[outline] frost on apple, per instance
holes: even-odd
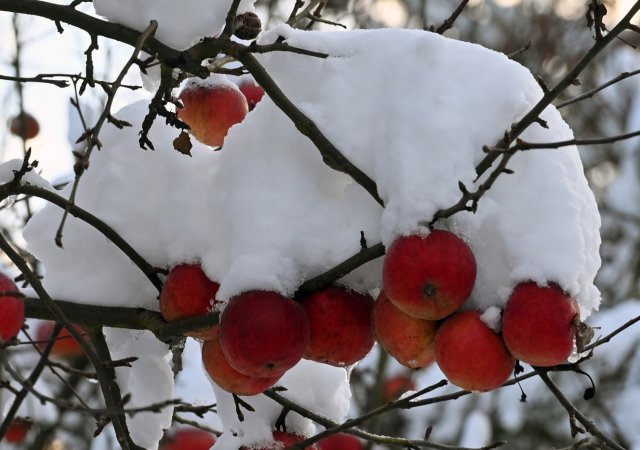
[[[103,148],[92,156],[91,168],[84,176],[75,202],[107,222],[155,267],[171,267],[198,262],[209,279],[220,284],[216,299],[222,303],[249,291],[271,291],[290,299],[301,284],[359,251],[361,231],[369,244],[382,242],[387,246],[401,236],[429,234],[421,223],[460,199],[459,182],[471,189],[476,182],[475,165],[484,157],[483,146],[495,144],[511,124],[523,116],[543,95],[531,73],[502,54],[427,32],[391,30],[340,32],[301,32],[282,25],[260,36],[263,44],[282,37],[291,45],[329,54],[325,60],[280,51],[257,56],[288,97],[309,116],[345,156],[376,181],[384,209],[348,177],[327,167],[316,148],[267,97],[239,124],[231,128],[219,153],[195,141],[190,159],[171,149],[177,131],[156,120],[149,134],[157,150],[140,151],[137,136],[149,104],[144,101],[131,104],[116,114],[134,126],[120,131],[108,127],[100,136]],[[477,213],[459,213],[438,225],[459,237],[470,247],[477,264],[477,275],[465,309],[503,308],[518,282],[555,283],[577,301],[583,319],[599,306],[600,296],[592,281],[599,266],[599,217],[575,147],[519,153],[509,163],[514,175],[503,175],[481,200]],[[128,305],[158,310],[157,292],[146,277],[111,243],[89,226],[70,217],[65,227],[64,249],[57,248],[52,240],[62,212],[50,204],[30,221],[24,233],[30,249],[46,266],[45,286],[55,297],[99,305]],[[167,347],[141,332],[117,331],[108,335],[115,357],[145,355],[130,368],[117,368],[122,391],[132,393],[132,404],[147,404],[173,394],[173,382],[167,361]],[[346,370],[302,360],[276,383],[288,390],[281,394],[315,412],[340,422],[347,415],[350,396]],[[281,407],[261,394],[246,399],[255,410],[239,421],[232,395],[214,386],[224,432],[214,448],[233,449],[270,440]],[[152,448],[170,422],[171,406],[156,415],[141,414],[129,419],[134,441]],[[548,142],[573,138],[571,130],[551,106],[541,114],[549,129],[534,124],[521,136],[530,142]],[[364,293],[382,287],[381,260],[363,265],[341,281],[344,286]],[[306,436],[315,431],[311,421],[291,412],[286,419],[287,431]],[[115,3],[124,11],[123,2],[96,1],[97,11],[116,19]],[[177,34],[173,37],[187,46],[192,36]],[[484,322],[475,319],[473,324],[494,335]],[[162,376],[147,376],[156,369]]]

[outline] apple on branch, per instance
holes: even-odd
[[[257,103],[261,100],[264,95],[264,90],[261,86],[257,85],[253,79],[246,79],[239,83],[239,89],[244,95],[247,101],[248,105],[250,111],[254,109]]]
[[[209,279],[199,264],[181,264],[172,268],[166,278],[159,297],[159,303],[160,311],[164,319],[170,322],[189,317],[204,315],[210,313],[215,303],[215,298],[220,284]],[[211,332],[210,328],[204,330],[189,332],[189,336],[208,340]]]
[[[259,394],[271,387],[280,379],[280,376],[268,377],[254,377],[243,374],[232,367],[228,362],[222,350],[219,337],[219,326],[214,326],[210,333],[211,335],[204,343],[202,347],[202,357],[204,368],[213,381],[221,388],[228,392],[239,395],[250,396]]]
[[[5,342],[9,341],[17,336],[24,322],[25,308],[24,301],[20,296],[11,294],[18,294],[19,290],[15,283],[8,277],[0,272],[0,339]]]
[[[436,362],[449,381],[462,388],[474,392],[482,392],[492,390],[502,385],[510,376],[515,366],[515,360],[504,343],[500,334],[486,324],[479,311],[462,311],[446,319],[437,332],[435,344]]]
[[[6,432],[3,440],[7,442],[15,445],[22,444],[33,425],[33,421],[28,418],[19,417],[15,417],[11,422]]]
[[[399,237],[391,245],[384,259],[383,274],[383,285],[387,296],[399,309],[412,316],[430,320],[440,320],[455,312],[470,296],[475,282],[476,274],[476,262],[472,251],[464,241],[453,233],[442,230],[434,230],[426,237],[416,235]]]
[[[268,443],[263,446],[254,446],[250,447],[250,450],[266,450],[283,449],[288,448],[293,445],[303,442],[306,438],[303,436],[287,432],[279,431],[273,431],[273,441]],[[314,444],[310,446],[305,448],[305,450],[318,450]],[[248,447],[241,447],[240,450],[249,450]]]
[[[336,433],[320,440],[317,444],[319,450],[364,450],[365,446],[361,440],[354,436],[346,433]]]
[[[412,369],[422,368],[431,364],[435,358],[435,338],[438,327],[438,322],[414,317],[404,312],[394,305],[388,298],[385,291],[381,291],[373,307],[372,323],[376,340],[383,348],[401,364]]]
[[[308,346],[310,337],[309,324],[305,311],[300,304],[275,292],[255,290],[243,293],[230,299],[220,318],[220,338],[224,354],[231,366],[240,372],[253,377],[275,377],[281,375],[296,364],[301,358]]]
[[[579,312],[579,307],[576,300],[572,298],[557,285],[540,286],[533,282],[523,282],[516,286],[507,302],[504,313],[502,331],[506,345],[515,358],[532,365],[546,367],[564,363],[573,351],[576,332],[576,322]]]
[[[196,428],[181,428],[171,433],[164,436],[159,445],[159,450],[208,450],[215,444],[216,440],[215,435],[203,430]]]
[[[228,131],[231,127],[244,119],[249,109],[246,98],[235,84],[231,83],[222,75],[215,74],[204,80],[193,78],[188,81],[179,95],[184,108],[178,108],[177,117],[188,125],[192,134],[201,142],[210,146],[222,146]]]
[[[62,328],[51,350],[51,355],[60,358],[70,360],[84,358],[85,354],[81,346],[71,334],[67,328]],[[36,335],[38,345],[41,350],[45,348],[47,344],[51,339],[56,322],[47,321],[40,324],[37,330]],[[85,335],[85,330],[78,325],[72,325],[80,334]]]
[[[371,314],[373,301],[370,296],[336,286],[330,286],[319,290],[302,299],[300,303],[306,312],[310,326],[310,342],[304,354],[306,359],[341,367],[351,365],[358,361],[368,354],[373,346],[374,342],[371,326]]]

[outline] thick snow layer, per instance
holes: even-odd
[[[197,43],[201,38],[218,35],[223,29],[227,13],[231,6],[233,0],[184,0],[180,1],[168,0],[94,0],[93,3],[97,13],[105,17],[110,21],[124,25],[139,31],[144,31],[149,25],[151,20],[156,20],[159,24],[155,36],[160,41],[179,50],[183,50]],[[256,0],[241,0],[237,12],[241,13],[253,10],[253,4]]]
[[[337,422],[343,421],[349,409],[351,394],[345,369],[305,360],[301,360],[295,367],[286,372],[276,385],[288,389],[280,394],[315,413]],[[232,395],[222,390],[212,382],[216,395],[219,415],[225,427],[223,434],[216,443],[213,449],[234,450],[243,445],[249,447],[258,443],[272,440],[274,425],[284,408],[273,400],[261,395],[241,398],[254,408],[255,412],[243,410],[244,420],[239,420]],[[314,433],[315,427],[312,421],[296,413],[288,412],[285,421],[286,431],[309,437]]]
[[[484,157],[482,146],[495,144],[512,123],[525,114],[543,94],[529,71],[502,55],[481,47],[422,31],[388,30],[341,32],[306,32],[280,27],[264,36],[263,43],[284,35],[290,44],[330,54],[326,59],[282,52],[259,55],[259,59],[283,90],[350,160],[375,180],[386,205],[384,209],[346,175],[329,169],[311,143],[266,95],[241,124],[232,127],[220,152],[195,142],[191,158],[177,153],[170,144],[179,133],[157,120],[149,134],[156,151],[138,149],[138,133],[149,103],[136,102],[115,114],[134,125],[122,131],[107,126],[100,137],[103,147],[92,155],[91,166],[80,182],[77,203],[108,223],[154,266],[167,267],[183,262],[199,261],[210,278],[221,283],[218,301],[251,289],[268,289],[290,296],[304,281],[327,270],[360,250],[360,231],[371,245],[381,241],[388,245],[399,235],[427,232],[417,224],[459,200],[459,180],[473,190],[476,164]],[[472,247],[478,263],[478,276],[469,307],[503,306],[513,285],[522,280],[557,283],[578,299],[583,317],[599,305],[600,296],[592,281],[599,266],[599,216],[575,147],[518,153],[509,164],[516,174],[502,176],[481,201],[477,214],[461,213],[438,225],[461,235]],[[157,310],[157,292],[143,274],[106,237],[71,216],[64,229],[64,249],[57,248],[52,240],[61,217],[59,209],[50,205],[31,220],[24,233],[30,249],[46,267],[45,285],[55,297],[92,304],[139,306]],[[573,133],[552,106],[542,114],[550,129],[533,124],[521,137],[536,143],[571,139]],[[359,290],[380,289],[380,260],[359,268],[344,283]],[[264,437],[272,431],[272,413],[254,421],[246,439]],[[228,429],[234,428],[235,407],[217,391],[222,421]],[[296,383],[296,369],[282,379],[290,378],[292,399],[317,388],[313,382]],[[168,397],[171,384],[158,384],[158,399]],[[319,408],[326,400],[324,395],[309,404]],[[334,406],[349,397],[338,394]],[[306,377],[322,370],[302,370]],[[304,431],[308,425],[301,420],[297,425]]]
[[[168,346],[158,341],[152,333],[145,331],[114,329],[106,329],[105,335],[113,361],[131,357],[139,358],[132,363],[132,367],[119,367],[115,369],[118,382],[123,396],[130,394],[131,398],[125,407],[130,408],[147,407],[173,398],[173,374],[167,362]],[[171,425],[173,414],[173,406],[168,406],[152,412],[141,412],[134,415],[127,415],[127,424],[132,440],[137,444],[146,449],[155,450],[164,430]]]

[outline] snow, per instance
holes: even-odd
[[[330,54],[324,59],[283,52],[258,55],[261,62],[283,90],[348,158],[377,182],[384,209],[346,175],[328,168],[313,145],[266,95],[244,121],[230,129],[221,152],[193,141],[192,158],[172,150],[171,142],[180,133],[157,120],[149,133],[156,151],[138,149],[138,134],[149,102],[132,103],[114,115],[134,125],[122,131],[107,125],[101,134],[102,149],[93,153],[89,171],[82,177],[76,202],[110,225],[154,266],[166,268],[183,262],[200,261],[207,276],[221,284],[217,299],[222,301],[249,289],[274,290],[289,296],[306,280],[327,270],[360,250],[360,231],[371,245],[381,241],[387,246],[399,235],[427,232],[417,224],[459,200],[459,180],[473,190],[476,164],[484,157],[482,146],[495,144],[514,121],[523,116],[543,95],[533,77],[524,67],[489,49],[420,31],[392,30],[337,32],[302,32],[282,25],[260,37],[263,44],[282,36],[292,45]],[[555,282],[578,300],[583,318],[599,306],[600,296],[592,281],[599,266],[599,216],[575,147],[518,153],[509,164],[516,174],[502,176],[481,201],[477,213],[460,213],[438,225],[454,231],[469,243],[478,261],[478,278],[468,306],[493,311],[503,306],[513,286],[520,281]],[[50,205],[33,217],[24,231],[29,249],[46,266],[45,286],[54,297],[89,304],[140,307],[158,310],[157,291],[127,257],[101,234],[71,216],[65,226],[62,250],[52,242],[62,211]],[[172,398],[174,386],[166,359],[167,348],[145,332],[110,332],[109,341],[115,356],[141,356],[131,369],[117,370],[124,391],[143,390],[139,403]],[[287,396],[321,414],[340,421],[348,410],[349,394],[345,371],[304,361],[282,377]],[[232,449],[268,438],[281,408],[262,396],[247,400],[258,410],[239,423],[231,397],[215,387],[221,422],[227,431],[215,448]],[[116,13],[125,15],[130,26],[139,26],[169,2],[130,2],[138,13],[131,13],[127,2],[96,1],[96,10],[116,20]],[[522,137],[535,143],[571,139],[571,130],[551,106],[542,114],[550,129],[532,125]],[[161,415],[135,415],[135,442],[151,449],[170,418],[168,409]],[[341,282],[360,291],[380,288],[380,259],[363,266]],[[169,26],[160,38],[189,44],[199,32],[196,25],[175,31]],[[287,423],[294,432],[313,433],[312,422],[290,413]],[[210,11],[224,10],[207,4],[210,10],[197,20],[206,21]],[[466,402],[449,402],[447,408],[463,408]]]
[[[495,306],[493,306],[488,308],[480,315],[480,319],[491,329],[497,333],[501,331],[502,310]]]
[[[184,0],[180,1],[166,0],[94,0],[94,5],[96,12],[112,22],[118,23],[142,32],[149,26],[151,20],[155,20],[159,23],[155,36],[158,40],[178,50],[184,50],[195,44],[204,37],[213,37],[221,33],[225,23],[226,16],[232,4],[232,0]],[[237,13],[242,13],[253,10],[253,4],[256,0],[241,0]]]
[[[21,159],[12,159],[0,164],[0,185],[13,181],[15,176],[15,173],[21,169],[23,162]],[[26,173],[22,178],[21,182],[52,191],[54,190],[51,184],[37,173],[37,168]]]

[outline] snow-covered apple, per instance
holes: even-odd
[[[464,241],[453,233],[442,230],[433,230],[427,237],[416,235],[398,237],[391,245],[384,259],[383,276],[384,290],[391,301],[404,312],[413,316],[431,320],[439,320],[455,312],[470,296],[476,277],[476,262],[472,251]]]
[[[500,335],[492,329],[482,320],[480,311],[462,311],[446,319],[437,332],[435,346],[437,364],[450,382],[466,390],[477,392],[489,391],[502,385],[509,377],[515,366],[515,360],[509,352]]]
[[[546,367],[564,363],[573,351],[575,334],[575,320],[579,312],[579,307],[576,301],[565,292],[557,285],[540,286],[533,282],[524,282],[516,286],[507,302],[504,313],[502,331],[505,343],[514,357],[531,365]]]
[[[253,79],[244,79],[239,85],[239,89],[244,95],[246,99],[248,104],[249,110],[253,110],[258,102],[261,100],[264,95],[264,89],[260,86],[255,83]]]
[[[365,447],[360,439],[352,435],[345,433],[336,433],[320,440],[317,444],[319,450],[364,450]]]
[[[19,114],[11,119],[9,124],[11,133],[26,140],[36,137],[38,135],[40,128],[39,124],[35,117],[30,114],[26,112],[22,114]]]
[[[84,351],[80,345],[71,334],[67,328],[62,328],[51,350],[51,355],[59,358],[68,359],[74,359],[84,357]],[[37,330],[36,335],[37,340],[41,349],[45,347],[52,336],[55,325],[55,322],[48,321],[40,324]],[[85,334],[85,330],[81,327],[77,325],[73,325],[76,330],[83,335]]]
[[[19,292],[18,288],[12,280],[4,274],[0,273],[0,338],[6,342],[16,337],[20,330],[24,321],[25,309],[24,301],[21,297],[9,294]]]
[[[399,398],[403,394],[408,391],[412,391],[416,390],[416,385],[413,379],[408,374],[397,374],[385,380],[383,386],[383,397],[385,402],[393,401]]]
[[[190,80],[184,87],[179,95],[184,107],[177,110],[178,118],[189,125],[191,133],[201,142],[210,146],[221,146],[230,127],[242,121],[249,110],[246,98],[235,85],[218,76],[212,76],[212,81],[207,80],[203,81],[195,78]]]
[[[390,301],[384,291],[381,291],[373,307],[372,322],[375,337],[377,341],[386,351],[403,365],[410,368],[415,369],[426,367],[435,360],[435,338],[439,322],[414,317],[402,311]]]
[[[11,422],[7,430],[3,440],[9,443],[15,444],[15,445],[23,443],[27,435],[33,424],[33,423],[30,419],[21,417],[15,417]]]
[[[220,387],[228,392],[247,396],[256,395],[271,387],[279,380],[280,376],[270,377],[256,377],[248,376],[239,372],[230,365],[226,359],[222,350],[219,337],[219,327],[215,326],[212,330],[211,335],[204,343],[202,347],[202,358],[205,369],[213,381]]]
[[[160,441],[159,450],[208,450],[215,444],[216,440],[215,435],[203,430],[195,428],[181,428],[166,436]]]
[[[297,444],[307,439],[303,436],[287,432],[279,431],[273,431],[273,441],[266,443],[266,445],[258,447],[259,446],[252,446],[250,450],[272,450],[276,449],[287,448],[292,445]],[[318,450],[316,446],[314,445],[305,448],[305,450]],[[247,447],[241,447],[241,450],[248,450]]]
[[[373,347],[374,341],[371,326],[371,314],[373,301],[370,296],[340,287],[330,286],[319,290],[304,298],[300,303],[308,316],[310,327],[310,342],[304,354],[304,358],[336,366],[347,366],[353,364],[363,358]]]
[[[220,319],[220,339],[224,354],[231,366],[245,375],[257,377],[278,377],[298,362],[307,348],[310,337],[309,321],[304,310],[300,304],[275,292],[255,290],[243,293],[230,299],[224,310]]]
[[[170,322],[189,317],[204,315],[210,312],[215,302],[215,298],[220,284],[210,280],[198,264],[181,264],[171,269],[164,283],[159,299],[160,311],[164,319]],[[210,337],[210,330],[206,329],[188,333],[189,336],[205,339]]]

